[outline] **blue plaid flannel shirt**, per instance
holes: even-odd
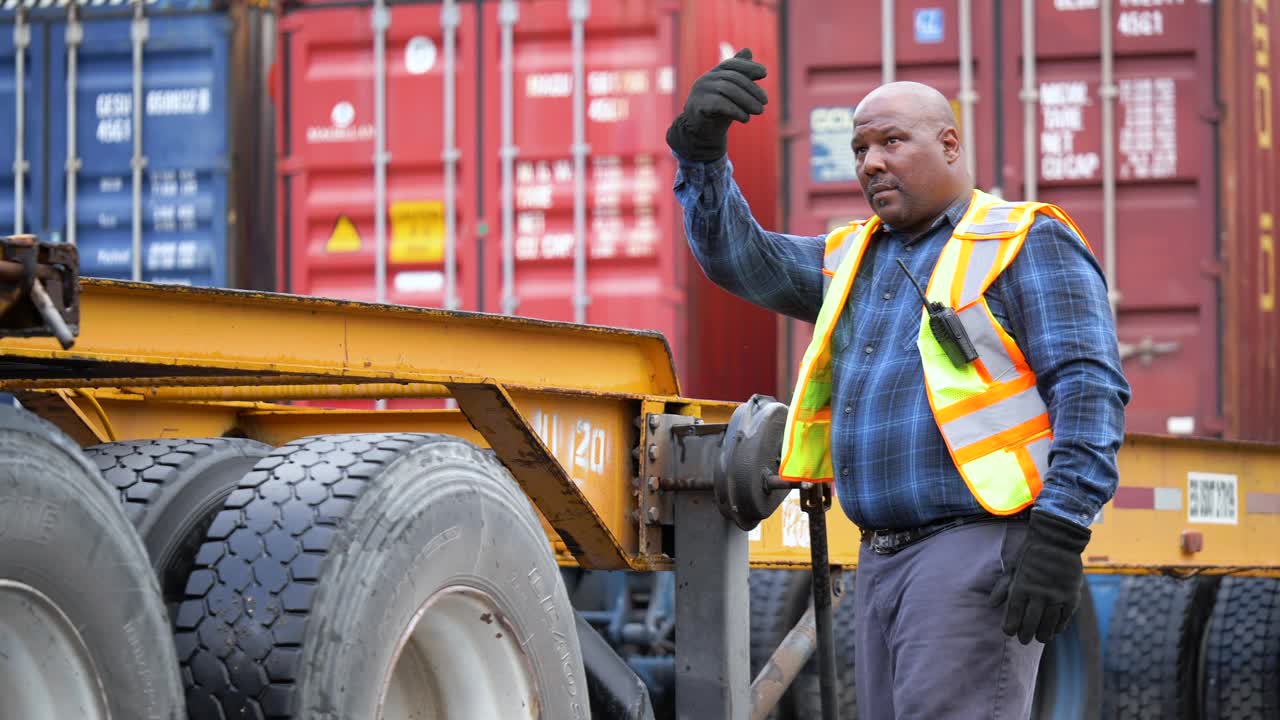
[[[833,336],[832,456],[838,501],[852,522],[867,529],[906,529],[948,518],[983,513],[953,464],[928,404],[916,341],[921,315],[921,300],[896,262],[900,258],[922,284],[926,283],[953,228],[968,207],[963,200],[944,213],[926,233],[913,237],[886,228],[867,249]],[[1017,342],[1037,376],[1039,389],[1047,404],[1055,437],[1037,508],[1087,527],[1119,483],[1116,456],[1124,434],[1124,410],[1131,392],[1123,374],[1104,278],[1096,259],[1065,224],[1040,215],[1035,222],[1018,257],[985,293],[992,313]],[[812,324],[820,309],[825,236],[803,237],[766,231],[755,221],[732,175],[732,165],[725,158],[708,164],[680,161],[674,191],[682,206],[689,245],[708,278],[728,291],[763,307]]]

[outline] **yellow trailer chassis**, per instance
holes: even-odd
[[[651,470],[649,414],[676,414],[722,423],[737,404],[682,397],[668,345],[661,335],[516,318],[244,292],[87,280],[82,283],[80,334],[73,348],[65,351],[53,338],[0,338],[0,387],[84,445],[114,440],[225,436],[249,437],[275,446],[308,435],[348,432],[420,431],[452,434],[493,449],[538,507],[562,559],[592,569],[669,570],[674,559],[663,550],[661,527],[670,520]],[[1280,447],[1262,444],[1130,434],[1120,454],[1121,488],[1097,521],[1085,565],[1093,572],[1198,572],[1280,576]],[[805,567],[810,559],[798,498],[790,498],[749,536],[752,566]],[[291,401],[354,398],[452,398],[457,410],[336,410],[287,404]],[[829,521],[832,564],[854,566],[859,542],[856,528],[836,511]]]

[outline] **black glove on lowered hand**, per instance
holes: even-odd
[[[768,101],[766,93],[756,82],[767,76],[765,66],[753,61],[751,51],[743,49],[697,79],[691,88],[682,113],[677,117],[667,132],[667,143],[678,155],[687,160],[702,162],[715,161],[726,154],[728,129],[734,119],[745,124],[751,115],[761,115]]]
[[[991,595],[992,606],[997,607],[1007,601],[1003,630],[1009,636],[1017,636],[1021,644],[1028,644],[1033,637],[1044,643],[1063,630],[1077,609],[1083,585],[1083,569],[1081,556],[1091,537],[1089,529],[1034,509],[1030,515],[1029,530],[1016,562],[1006,568]]]

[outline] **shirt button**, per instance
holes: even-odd
[[[852,406],[850,405],[846,405],[844,409],[844,413],[847,414],[851,414],[852,410]]]
[[[873,345],[868,344],[864,349],[864,353],[869,355],[873,353],[874,349]]]
[[[842,476],[846,476],[845,477],[849,476],[849,469],[846,467],[841,470],[841,471]]]
[[[891,292],[887,291],[883,293],[883,299],[887,301],[887,300],[891,300],[893,296]]]

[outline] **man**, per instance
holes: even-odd
[[[855,584],[856,685],[861,718],[1027,718],[1043,643],[1062,630],[1077,607],[1083,583],[1081,556],[1090,537],[1088,526],[1118,485],[1115,454],[1123,438],[1123,409],[1129,398],[1103,276],[1095,258],[1066,213],[1050,205],[1005,202],[974,190],[949,104],[937,90],[915,83],[891,83],[869,93],[855,109],[852,143],[859,182],[875,217],[815,238],[767,232],[752,218],[725,158],[728,126],[762,112],[768,99],[756,83],[767,72],[744,49],[697,80],[666,138],[680,162],[674,191],[683,206],[690,247],[710,280],[755,304],[817,325],[791,404],[781,475],[797,481],[834,481],[840,506],[864,532]]]

